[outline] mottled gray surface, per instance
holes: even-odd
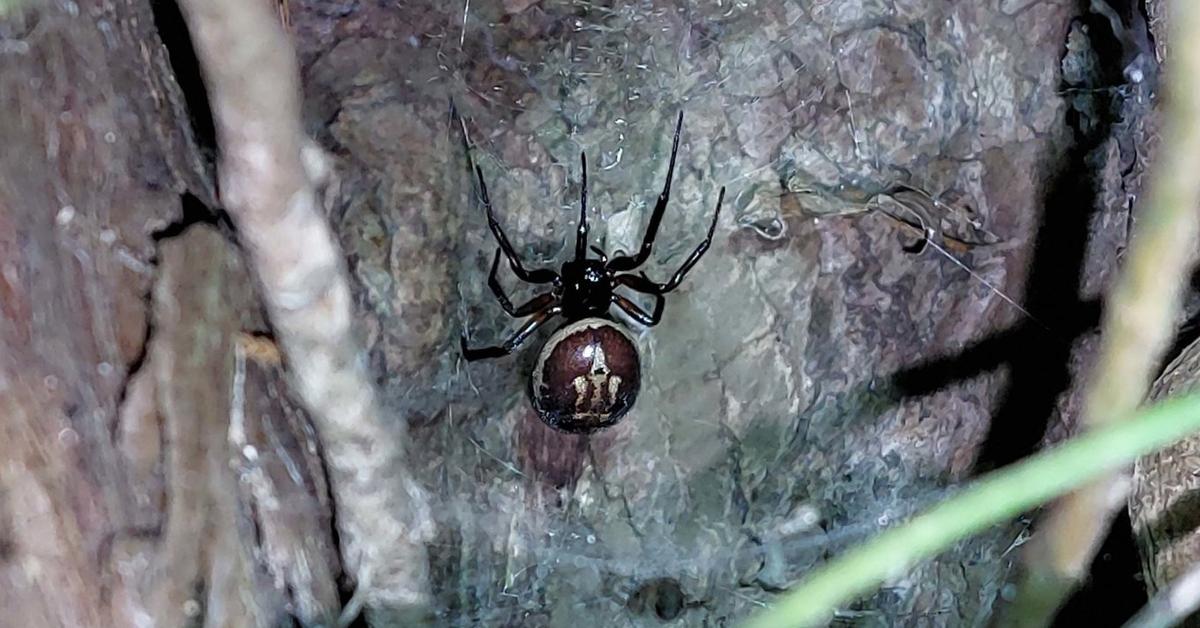
[[[1102,196],[1096,217],[1087,197],[1044,207],[1069,217],[1082,255],[1084,231],[1111,234],[1093,244],[1077,283],[1045,284],[1037,315],[1055,330],[1049,335],[994,336],[1029,320],[988,286],[1021,299],[1044,201],[1071,141],[1059,73],[1075,2],[1052,2],[643,2],[606,6],[561,2],[380,3],[307,1],[289,5],[304,64],[309,126],[340,161],[341,193],[333,215],[349,253],[373,353],[396,419],[410,421],[413,464],[437,500],[439,526],[433,584],[444,618],[454,624],[657,625],[656,613],[685,625],[715,625],[750,612],[826,557],[939,498],[970,473],[1005,388],[1003,358],[972,365],[950,361],[935,382],[906,395],[895,376],[927,360],[956,356],[990,337],[996,353],[1061,341],[1065,363],[1074,330],[1056,324],[1079,317],[1054,309],[1098,292],[1124,233],[1126,197]],[[517,357],[469,366],[458,356],[457,337],[465,323],[475,343],[496,341],[512,327],[483,284],[495,245],[471,190],[463,148],[447,112],[452,97],[466,118],[501,221],[530,264],[557,265],[567,257],[579,189],[578,152],[589,154],[594,243],[609,250],[634,248],[664,176],[673,118],[681,106],[687,114],[672,198],[649,273],[663,279],[702,236],[722,184],[729,190],[712,249],[669,302],[661,325],[640,335],[645,368],[643,395],[624,423],[588,441],[551,432],[533,417],[523,393],[536,339]],[[980,536],[896,579],[844,616],[857,625],[979,625],[989,612],[1014,555],[1006,551],[1022,529],[1015,525]],[[947,203],[926,208],[946,237],[938,241],[975,275],[932,248],[912,254],[913,231],[881,212],[862,213],[868,199],[898,183],[914,186]],[[1036,445],[1055,408],[1050,404],[997,429]],[[1077,86],[1090,86],[1087,45],[1076,48]],[[534,293],[506,272],[502,282],[520,298]],[[1090,343],[1077,345],[1071,374],[1086,363]],[[1113,165],[1111,186],[1130,172]]]

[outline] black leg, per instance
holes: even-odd
[[[711,243],[719,216],[726,188],[722,187],[719,196],[714,216],[705,238],[688,257],[680,268],[667,283],[659,284],[648,279],[644,273],[638,276],[632,275],[621,275],[616,278],[619,282],[641,292],[649,294],[663,294],[675,289],[682,281],[687,273],[699,260],[708,249]]]
[[[660,294],[653,295],[656,300],[655,306],[652,314],[648,314],[640,307],[624,296],[613,294],[613,301],[617,306],[633,318],[643,325],[650,327],[657,325],[661,318],[665,302],[665,297]]]
[[[477,194],[485,207],[487,215],[489,227],[508,260],[515,274],[524,281],[538,284],[551,283],[559,285],[561,280],[558,274],[552,270],[546,269],[537,269],[529,270],[524,267],[514,249],[504,233],[495,216],[481,170],[475,163],[472,156],[472,148],[468,136],[465,122],[458,113],[452,100],[451,105],[451,116],[459,122],[464,150],[466,154],[469,168],[477,178],[478,184]]]
[[[464,358],[469,361],[502,357],[510,354],[523,343],[525,339],[551,318],[561,312],[561,307],[555,306],[543,310],[535,314],[529,319],[510,337],[502,345],[476,348],[469,348],[465,331],[460,338],[460,345]]]
[[[581,173],[582,181],[580,207],[580,216],[577,231],[577,239],[576,246],[575,261],[581,261],[585,259],[586,255],[586,246],[588,238],[587,207],[587,169],[586,154],[581,151]]]
[[[560,285],[560,277],[555,271],[548,269],[526,269],[522,264],[519,257],[501,227],[495,216],[481,169],[476,164],[475,169],[479,185],[480,198],[485,207],[489,226],[509,262],[512,269],[517,276],[524,281],[537,284],[552,283],[556,285]]]
[[[514,308],[499,282],[498,277],[499,263],[502,251],[498,247],[494,258],[488,281],[488,285],[506,313],[513,317],[524,317],[541,310],[552,304],[555,300],[554,293],[548,293],[537,296],[521,306]]]
[[[640,249],[636,255],[632,257],[623,255],[615,257],[608,265],[608,269],[617,272],[632,270],[645,263],[649,258],[656,235],[668,202],[676,160],[683,115],[682,109],[678,116],[665,184],[653,211]]]

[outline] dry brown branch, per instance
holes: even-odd
[[[1083,417],[1084,429],[1101,426],[1129,415],[1142,402],[1173,331],[1173,323],[1179,311],[1181,290],[1195,253],[1200,195],[1200,180],[1195,175],[1200,163],[1200,86],[1194,80],[1200,73],[1200,4],[1178,3],[1171,40],[1177,43],[1168,67],[1169,89],[1161,156],[1151,182],[1124,268],[1108,299],[1103,330],[1103,343],[1085,402]],[[1123,504],[1129,482],[1126,473],[1099,481],[1062,500],[1052,510],[1026,555],[1026,574],[1007,620],[1021,626],[1044,625],[1087,571],[1117,507]]]
[[[297,62],[293,51],[268,3],[234,0],[188,0],[181,3],[204,72],[218,134],[221,200],[235,221],[264,294],[277,337],[287,359],[292,385],[310,412],[320,434],[336,502],[342,554],[348,573],[356,579],[359,597],[369,606],[395,610],[419,609],[427,604],[425,543],[433,534],[424,496],[404,467],[400,430],[384,423],[367,371],[363,352],[353,334],[351,305],[344,260],[318,207],[315,178],[304,153],[308,144],[301,128]]]

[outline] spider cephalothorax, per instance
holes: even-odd
[[[507,314],[528,320],[500,346],[469,348],[465,331],[460,341],[463,354],[468,361],[500,357],[512,353],[537,329],[560,314],[566,321],[544,344],[531,377],[529,395],[540,418],[550,426],[570,433],[586,433],[615,424],[631,409],[640,388],[640,361],[636,342],[622,326],[608,317],[613,304],[644,326],[655,326],[661,317],[667,293],[675,289],[710,245],[726,190],[721,187],[714,215],[705,237],[668,281],[658,284],[642,273],[631,273],[650,258],[654,240],[669,199],[682,122],[681,111],[675,129],[665,185],[654,208],[640,249],[633,255],[618,254],[610,260],[601,249],[590,247],[599,257],[588,258],[587,185],[586,155],[581,153],[582,182],[579,220],[573,259],[564,263],[561,269],[526,269],[497,221],[480,167],[472,165],[490,228],[498,243],[487,283]],[[515,308],[500,285],[497,277],[502,253],[517,277],[526,282],[551,286],[548,291]],[[649,313],[616,291],[620,286],[655,298],[654,310]]]

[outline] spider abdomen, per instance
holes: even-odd
[[[541,419],[550,426],[570,433],[588,433],[617,423],[633,406],[640,388],[640,360],[635,342],[625,329],[614,322],[599,318],[586,318],[568,324],[556,331],[543,346],[533,372],[530,392],[534,407]]]

